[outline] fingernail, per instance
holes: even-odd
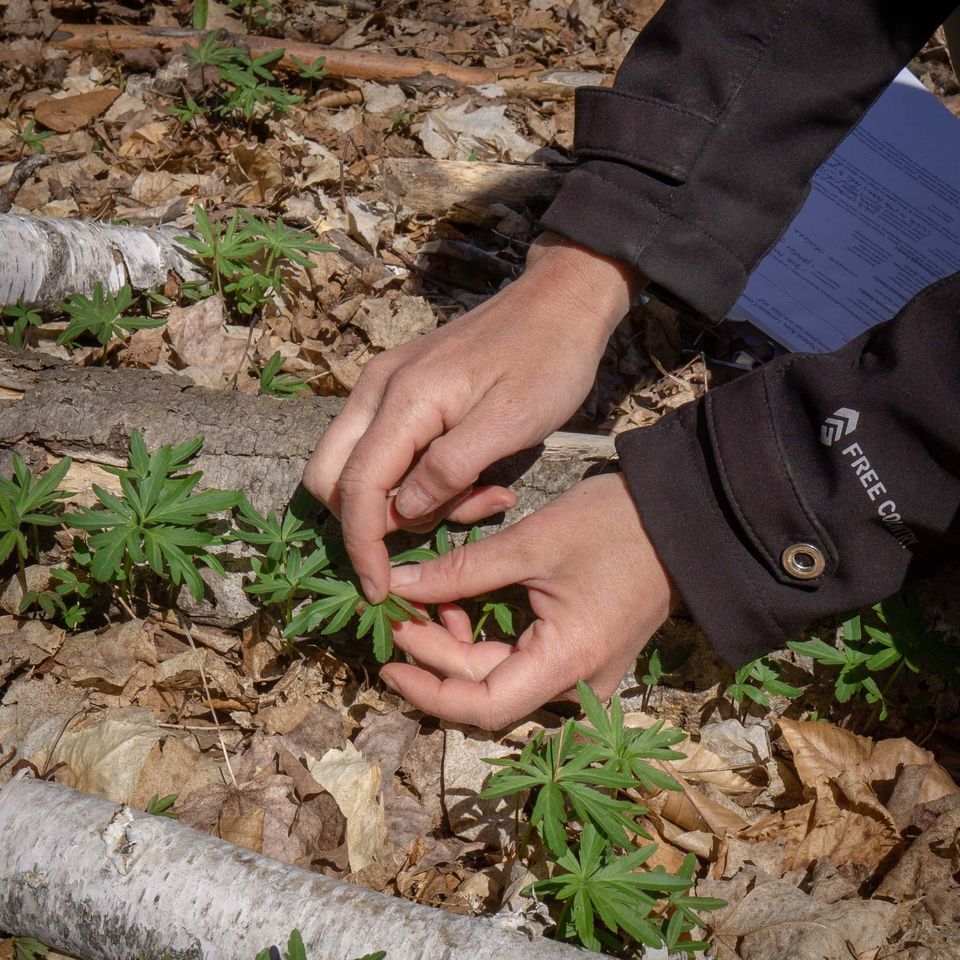
[[[403,486],[398,493],[394,503],[398,512],[406,518],[411,519],[425,515],[433,509],[437,502],[436,498],[429,495],[414,481]]]
[[[361,577],[361,588],[366,598],[370,603],[377,604],[381,603],[385,598],[385,594],[378,590],[372,580],[367,577]]]
[[[395,692],[399,692],[399,688],[391,679],[387,674],[381,672],[380,677],[381,681],[391,690]]]
[[[419,581],[421,574],[421,564],[406,564],[391,568],[391,586],[393,587],[410,585]]]

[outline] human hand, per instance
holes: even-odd
[[[427,529],[444,516],[466,524],[514,505],[513,494],[502,488],[471,489],[477,477],[490,463],[538,443],[572,415],[589,391],[607,340],[639,288],[639,279],[620,264],[549,236],[533,246],[524,275],[479,307],[432,332],[375,357],[366,366],[345,407],[319,441],[304,474],[304,485],[341,518],[345,545],[369,601],[380,602],[389,589],[389,561],[382,537],[400,527]]]
[[[416,664],[390,663],[380,670],[382,679],[421,711],[446,719],[496,730],[517,720],[551,699],[574,697],[577,680],[585,680],[603,699],[611,695],[653,633],[668,616],[674,604],[673,587],[650,542],[621,474],[585,479],[553,502],[501,532],[427,562],[393,568],[391,590],[417,604],[439,603],[442,624],[413,620],[394,626],[395,645],[412,656]],[[513,644],[491,641],[473,643],[469,617],[452,601],[485,593],[516,583],[525,585],[536,620]]]

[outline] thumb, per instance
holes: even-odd
[[[519,549],[514,527],[483,540],[457,548],[438,558],[421,563],[397,566],[391,569],[391,590],[409,600],[424,603],[436,603],[449,602],[486,593],[528,579],[533,573],[525,557],[526,551]]]

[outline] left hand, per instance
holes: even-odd
[[[551,503],[503,531],[427,562],[393,568],[391,590],[415,603],[439,603],[442,625],[428,621],[409,621],[395,626],[395,643],[417,663],[390,663],[381,670],[381,678],[417,708],[438,717],[494,730],[513,723],[551,699],[574,697],[577,681],[587,681],[603,699],[612,695],[653,633],[669,615],[675,599],[671,581],[653,549],[622,475],[612,474],[584,480]],[[514,644],[490,641],[473,643],[467,613],[450,601],[482,594],[516,583],[525,585],[536,620]]]

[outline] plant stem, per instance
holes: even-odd
[[[18,570],[17,574],[23,596],[28,592],[26,574],[25,559],[18,549],[17,551],[18,566]]]

